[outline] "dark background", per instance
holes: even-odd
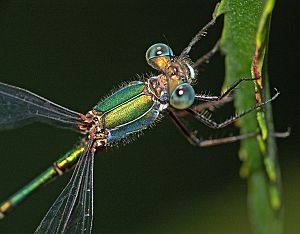
[[[175,53],[179,54],[196,32],[209,21],[216,1],[110,1],[14,1],[1,1],[0,16],[0,81],[25,88],[64,106],[85,113],[101,98],[122,82],[136,79],[136,75],[152,71],[145,61],[144,54],[150,45],[157,42],[166,42],[165,36]],[[95,210],[94,233],[249,233],[246,203],[246,181],[239,177],[238,143],[203,149],[190,146],[179,132],[167,118],[130,145],[99,153],[95,159]],[[281,96],[273,104],[276,129],[284,131],[288,126],[292,127],[292,134],[288,139],[278,140],[280,163],[282,169],[285,210],[285,233],[295,233],[299,230],[300,194],[299,115],[298,40],[297,7],[290,1],[278,1],[274,11],[271,30],[269,64],[271,87],[277,87],[281,92]],[[35,124],[9,131],[2,131],[0,135],[0,200],[6,198],[45,169],[71,147],[79,138],[78,134],[43,124]],[[32,233],[69,179],[70,173],[32,196],[26,202],[0,223],[0,233]],[[223,57],[217,54],[206,67],[201,69],[197,90],[210,90],[217,95],[221,87],[224,74]],[[195,59],[210,49],[221,34],[222,18],[199,44],[191,55]],[[231,129],[219,134],[229,134]]]

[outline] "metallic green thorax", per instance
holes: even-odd
[[[119,139],[127,137],[131,133],[141,130],[150,125],[157,118],[158,114],[154,107],[155,103],[152,99],[151,95],[147,92],[147,85],[143,82],[136,81],[128,84],[128,85],[122,88],[95,106],[94,109],[96,114],[99,118],[101,124],[101,128],[109,130],[111,134],[111,138],[108,138],[108,142],[110,143],[114,141],[118,138]],[[115,132],[117,128],[118,132]]]
[[[120,89],[104,100],[96,105],[95,108],[98,112],[103,112],[103,113],[111,110],[118,106],[119,106],[138,95],[142,93],[145,88],[145,83],[141,82],[133,82]]]

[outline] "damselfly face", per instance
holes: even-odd
[[[148,64],[155,69],[162,73],[159,76],[160,84],[167,90],[168,96],[169,104],[173,107],[177,109],[185,109],[189,107],[194,103],[195,95],[195,91],[191,85],[195,82],[195,79],[197,71],[192,67],[192,61],[187,57],[175,57],[170,47],[162,43],[152,45],[147,51],[146,54],[146,59]]]

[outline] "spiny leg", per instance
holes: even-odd
[[[240,118],[253,111],[269,103],[275,99],[277,98],[280,93],[276,90],[276,94],[270,99],[266,101],[256,105],[241,113],[232,117],[225,121],[220,123],[218,123],[214,121],[202,114],[195,112],[193,109],[189,108],[185,110],[185,111],[189,113],[196,119],[200,121],[210,128],[217,129],[222,128],[230,124],[231,124]]]
[[[204,140],[197,137],[190,131],[188,130],[182,122],[176,115],[174,112],[169,109],[166,109],[167,113],[176,126],[177,126],[186,138],[190,144],[201,147],[205,147],[222,144],[236,142],[245,139],[257,136],[259,134],[256,132],[248,133],[236,136],[232,136],[223,138],[211,139]]]
[[[219,4],[219,2],[216,6],[214,11],[212,20],[201,29],[192,39],[186,48],[181,52],[180,57],[187,55],[188,55],[191,49],[202,37],[206,35],[208,28],[210,28],[213,24],[214,26],[217,17],[216,12],[218,8]]]
[[[206,110],[213,111],[217,108],[218,108],[223,105],[227,103],[232,101],[234,97],[228,96],[222,99],[217,101],[205,102],[194,105],[191,107],[194,111],[199,113],[204,111]],[[188,115],[190,114],[185,111],[181,111],[176,111],[176,115],[180,117],[183,117]]]
[[[206,101],[217,101],[221,100],[225,97],[229,95],[241,82],[246,81],[251,81],[259,79],[257,78],[241,78],[238,80],[231,86],[220,96],[213,96],[197,94],[195,96],[195,100]]]
[[[191,66],[194,68],[198,67],[201,64],[205,62],[208,62],[211,57],[218,51],[220,40],[217,41],[217,42],[211,50],[201,57],[195,61],[195,63]]]

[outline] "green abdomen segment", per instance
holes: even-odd
[[[110,136],[108,139],[109,144],[116,141],[128,136],[130,134],[141,130],[146,128],[154,122],[157,117],[159,113],[154,107],[155,104],[150,95],[145,91],[146,87],[145,83],[141,82],[134,82],[129,84],[112,95],[96,106],[95,110],[101,114],[102,126],[110,130]]]
[[[5,201],[0,204],[0,219],[2,218],[22,202],[30,195],[35,191],[41,187],[45,185],[74,167],[78,160],[78,159],[84,150],[84,145],[79,145],[72,150],[66,153],[63,157],[58,160],[50,167],[32,181],[26,185],[20,190],[14,194]]]

